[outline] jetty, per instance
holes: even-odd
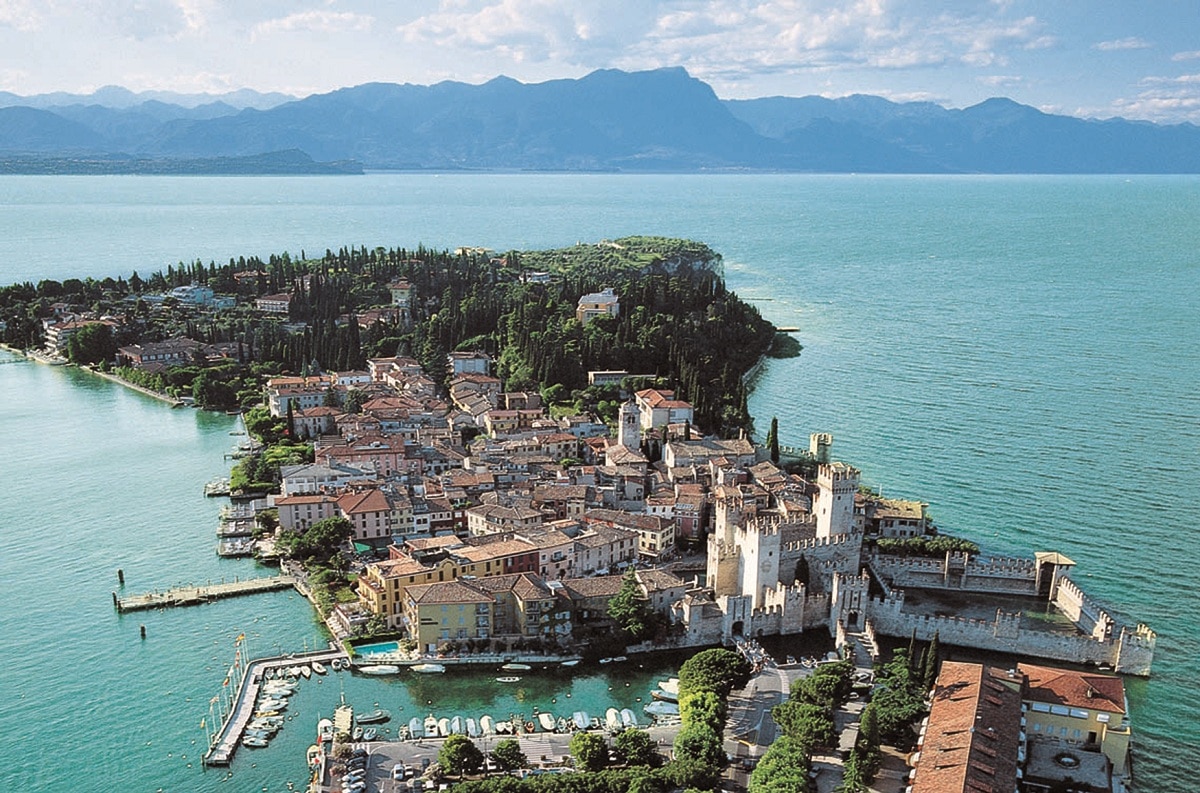
[[[290,574],[270,577],[256,578],[196,586],[188,585],[126,597],[119,597],[115,591],[113,597],[114,605],[118,612],[125,612],[168,607],[197,605],[223,598],[295,587],[296,581]]]
[[[349,661],[344,649],[331,649],[253,660],[247,664],[241,678],[233,704],[213,739],[208,752],[202,757],[206,766],[225,766],[229,765],[248,723],[253,719],[260,689],[267,671],[318,661],[324,663],[339,659]]]

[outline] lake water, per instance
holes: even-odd
[[[862,467],[865,482],[891,495],[924,499],[940,526],[1002,552],[1061,551],[1080,563],[1076,579],[1125,618],[1148,621],[1160,634],[1153,679],[1129,681],[1139,791],[1187,790],[1200,756],[1194,664],[1200,649],[1194,610],[1200,602],[1189,507],[1196,502],[1200,413],[1200,179],[1192,177],[1036,177],[441,175],[374,174],[358,178],[0,177],[0,282],[148,272],[182,260],[322,251],[347,245],[534,248],[642,233],[700,238],[724,254],[728,282],[778,324],[800,326],[801,357],[767,364],[750,405],[762,431],[778,415],[783,442],[804,445],[810,431],[832,431],[836,456]],[[0,365],[0,476],[7,489],[0,574],[0,628],[7,639],[0,705],[0,779],[16,789],[107,791],[117,779],[139,790],[281,790],[300,777],[311,720],[332,706],[340,687],[355,705],[420,708],[424,690],[343,676],[310,685],[297,704],[303,715],[267,750],[239,754],[227,783],[222,772],[199,772],[201,721],[231,659],[233,637],[245,630],[258,650],[299,649],[323,641],[306,603],[287,593],[228,600],[202,608],[116,616],[110,603],[122,567],[131,591],[255,573],[252,561],[219,561],[213,553],[217,503],[200,496],[202,483],[224,471],[230,425],[227,417],[177,410],[82,373],[17,363]],[[447,708],[468,707],[488,693],[485,679],[438,688]],[[606,689],[613,680],[555,684]]]

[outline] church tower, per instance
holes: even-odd
[[[823,538],[848,534],[854,529],[854,503],[860,480],[860,471],[842,462],[819,465],[817,478],[818,492],[814,509],[817,521],[817,538]]]
[[[619,412],[618,437],[618,444],[634,450],[639,450],[641,441],[640,430],[640,411],[632,399],[622,404]]]

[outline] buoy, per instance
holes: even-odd
[[[146,627],[144,624],[140,626],[140,635],[143,640],[144,638],[145,640],[147,632]]]
[[[123,570],[118,568],[117,573],[118,581],[121,586],[124,586],[125,582]]]

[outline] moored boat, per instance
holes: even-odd
[[[333,722],[329,719],[323,719],[318,720],[317,731],[320,744],[332,743],[334,735],[334,729]]]
[[[351,739],[356,742],[362,740],[364,732],[364,728],[360,726],[355,726],[352,731],[351,735]]]
[[[414,739],[420,738],[424,736],[424,729],[421,722],[418,718],[414,717],[409,720],[408,728],[410,737]]]
[[[447,737],[450,733],[450,720],[445,717],[437,720],[437,733],[439,737]]]
[[[451,734],[460,735],[465,733],[464,726],[461,717],[456,715],[450,719],[450,730]]]
[[[643,710],[648,714],[655,717],[662,716],[678,716],[680,712],[678,704],[660,700],[656,700],[644,706]]]
[[[619,730],[622,725],[620,713],[616,708],[610,707],[605,711],[605,725],[608,730],[613,731]]]
[[[384,665],[374,665],[359,667],[359,671],[364,674],[380,676],[385,675],[392,675],[399,674],[400,670],[400,666],[383,664]]]
[[[242,745],[251,748],[263,748],[268,746],[268,740],[257,736],[247,735],[241,741]]]
[[[300,675],[307,679],[312,677],[312,671],[309,665],[306,664],[299,667]]]
[[[366,727],[363,731],[362,741],[369,742],[375,741],[378,735],[378,730],[374,727]]]
[[[327,668],[323,664],[318,661],[311,661],[311,667],[313,672],[319,675],[325,675],[327,672]]]
[[[553,714],[544,712],[538,714],[537,718],[539,723],[543,730],[550,732],[555,731],[556,720]]]
[[[442,673],[446,671],[446,667],[444,665],[435,663],[422,663],[411,666],[410,669],[415,672],[428,674],[433,673]]]
[[[657,689],[650,691],[652,698],[667,702],[677,702],[678,698],[676,694],[671,693]]]
[[[658,687],[661,691],[671,696],[673,701],[677,700],[679,691],[679,678],[669,678],[668,680],[659,682]]]
[[[438,721],[432,714],[424,719],[424,728],[423,732],[425,737],[436,737],[438,733]]]
[[[589,728],[590,724],[590,719],[587,713],[583,710],[574,712],[572,717],[575,728],[579,730],[585,730]]]
[[[467,735],[472,738],[478,738],[480,735],[480,730],[476,721],[472,716],[465,719],[465,727]]]
[[[391,718],[390,712],[384,709],[376,709],[370,713],[355,717],[358,724],[372,724],[386,722]]]
[[[506,663],[499,668],[505,671],[528,671],[532,669],[531,665],[520,663]]]
[[[637,717],[633,710],[628,708],[623,708],[620,713],[623,728],[636,728],[638,725]]]
[[[521,679],[520,677],[512,676],[501,676],[494,679],[498,682],[505,683],[518,683]]]
[[[484,715],[479,719],[480,728],[483,735],[493,735],[496,731],[496,724],[493,718],[489,715]]]

